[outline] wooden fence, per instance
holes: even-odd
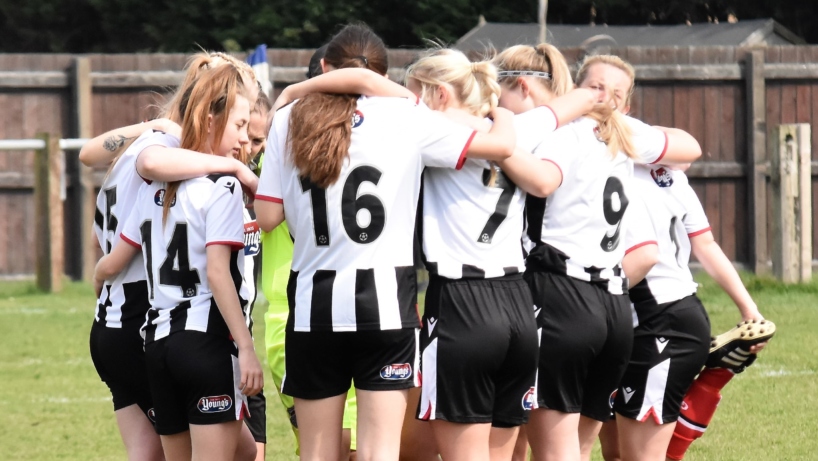
[[[769,272],[772,243],[772,198],[769,192],[770,160],[766,141],[777,124],[818,122],[818,46],[779,46],[762,48],[711,47],[625,48],[610,50],[636,65],[637,85],[631,113],[648,123],[683,128],[699,139],[705,155],[689,172],[690,180],[703,203],[717,240],[731,259],[757,272]],[[187,55],[177,54],[83,55],[53,54],[0,54],[0,139],[32,138],[41,131],[79,139],[155,116],[166,94],[179,80]],[[34,273],[37,242],[31,229],[36,224],[33,213],[34,151],[0,152],[0,268],[0,277]],[[91,172],[80,166],[75,152],[65,152],[66,198],[64,207],[66,272],[76,279],[87,273],[95,258],[85,243],[90,240],[89,204],[104,172]],[[303,80],[312,50],[272,50],[267,50],[276,93],[287,84]],[[417,54],[410,50],[390,50],[391,78],[401,79],[403,69]],[[818,162],[812,161],[812,201],[818,204]],[[813,216],[813,259],[818,259],[818,218]],[[568,62],[575,62],[583,52],[578,49],[563,49]],[[818,129],[812,131],[812,150],[818,149]]]

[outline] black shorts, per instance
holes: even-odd
[[[419,361],[418,340],[419,328],[405,328],[393,330],[369,330],[350,332],[300,332],[286,331],[285,336],[285,374],[282,385],[282,393],[296,398],[309,399],[322,399],[347,393],[353,380],[357,389],[376,391],[401,390],[416,387],[420,384],[417,372]]]
[[[228,338],[206,333],[185,330],[177,332],[146,345],[145,351],[148,374],[155,407],[157,432],[161,435],[171,435],[188,430],[190,424],[205,425],[240,420],[246,415],[246,397],[240,393],[240,373],[236,346]]]
[[[421,334],[423,387],[417,417],[424,420],[442,420],[460,423],[491,423],[497,427],[514,427],[525,423],[534,404],[538,348],[535,316],[530,292],[521,275],[512,275],[500,278],[452,280],[432,275],[427,291],[425,310]]]
[[[628,366],[615,399],[614,411],[626,417],[644,422],[651,415],[658,425],[675,422],[678,418],[683,397],[706,361],[709,352],[710,328],[709,318],[701,302],[694,294],[677,301],[658,305],[654,302],[643,302],[633,305],[640,323],[634,330],[634,346]]]
[[[253,437],[256,442],[266,444],[266,398],[262,392],[253,396],[247,396],[247,402],[250,416],[244,419]]]
[[[607,421],[611,416],[610,397],[617,387],[630,357],[633,339],[633,324],[630,303],[627,295],[614,295],[596,285],[564,275],[528,270],[524,276],[531,289],[535,306],[539,309],[538,322],[541,331],[537,397],[538,406],[566,413],[580,413],[584,416],[600,421]]]
[[[92,326],[90,334],[90,352],[93,363],[100,378],[109,388],[113,398],[114,411],[136,404],[153,422],[153,406],[147,374],[143,344],[143,340],[139,332],[139,324],[134,327],[127,324],[120,328],[108,328],[104,324],[95,321]]]

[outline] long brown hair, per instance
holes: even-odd
[[[181,125],[182,129],[181,148],[202,152],[212,153],[221,142],[230,112],[238,96],[242,96],[249,99],[253,95],[248,95],[248,89],[245,85],[241,72],[236,66],[226,65],[217,68],[200,76],[191,86],[183,112]],[[181,181],[167,183],[163,205],[163,226],[174,201]],[[213,144],[209,144],[209,128],[214,134]],[[207,119],[212,115],[212,123]]]
[[[632,132],[623,115],[611,105],[606,105],[602,108],[598,106],[588,116],[598,122],[598,130],[597,137],[607,144],[609,151],[614,155],[621,151],[631,158],[636,158],[635,149],[632,140]],[[587,77],[590,67],[597,64],[608,65],[619,69],[626,73],[630,80],[630,86],[624,100],[624,105],[629,105],[634,86],[635,72],[632,66],[617,56],[611,55],[591,55],[584,59],[577,74],[577,85],[581,85]],[[608,98],[611,103],[618,104],[611,89],[608,93]]]
[[[292,109],[289,122],[289,131],[287,143],[294,164],[301,176],[307,178],[320,187],[326,187],[337,181],[351,142],[352,124],[358,95],[350,95],[315,93],[307,96],[297,102]],[[388,69],[387,52],[383,41],[367,26],[359,24],[345,26],[328,44],[324,57],[324,63],[337,69],[344,68],[365,68],[385,75]]]

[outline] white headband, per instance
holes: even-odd
[[[551,78],[551,74],[547,72],[536,71],[530,70],[505,70],[498,72],[498,78],[511,77],[529,76],[547,79],[550,80]]]

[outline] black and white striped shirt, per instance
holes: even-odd
[[[613,156],[596,136],[597,122],[589,118],[582,118],[556,130],[536,151],[543,159],[554,163],[561,170],[563,179],[559,188],[546,199],[528,197],[526,212],[527,226],[523,241],[528,254],[526,261],[527,270],[552,271],[603,286],[612,294],[621,294],[627,291],[627,283],[620,266],[626,247],[621,243],[624,236],[634,161],[621,152]],[[633,142],[639,163],[652,163],[661,160],[667,145],[667,137],[663,132],[627,116],[633,135]]]
[[[291,160],[286,145],[291,105],[277,112],[270,134],[257,195],[258,199],[283,203],[289,230],[294,239],[294,252],[288,294],[290,313],[288,324],[289,331],[344,331],[397,329],[420,326],[417,310],[416,279],[413,257],[413,242],[421,174],[424,166],[459,168],[474,134],[472,130],[450,121],[440,114],[407,99],[360,97],[354,117],[350,149],[337,182],[323,189],[300,177]]]
[[[235,250],[231,252],[230,271],[243,311],[249,299],[249,292],[243,284],[244,260],[244,246],[243,203],[241,186],[233,176],[212,176],[182,181],[163,227],[162,213],[166,183],[154,182],[141,188],[133,211],[121,234],[121,240],[142,249],[151,300],[151,306],[144,328],[146,344],[181,330],[192,330],[229,337],[229,330],[216,305],[208,282],[206,247],[210,245],[229,245]]]
[[[144,181],[136,172],[135,163],[139,154],[149,146],[179,147],[179,141],[177,137],[153,130],[147,130],[126,149],[104,180],[96,201],[94,230],[103,254],[109,254],[116,238],[122,230],[136,202],[138,192]],[[95,320],[109,328],[122,328],[123,324],[133,322],[137,329],[144,320],[146,311],[150,307],[144,266],[141,255],[137,255],[114,279],[105,281],[95,312]]]
[[[444,168],[427,168],[424,173],[423,218],[423,247],[426,263],[430,273],[451,279],[472,278],[491,278],[523,272],[525,268],[520,239],[523,232],[523,213],[526,194],[513,183],[496,164],[483,160],[467,159],[460,171]],[[546,136],[558,126],[557,118],[549,107],[540,107],[514,117],[518,148],[530,152],[534,151]],[[494,184],[490,183],[494,169]]]

